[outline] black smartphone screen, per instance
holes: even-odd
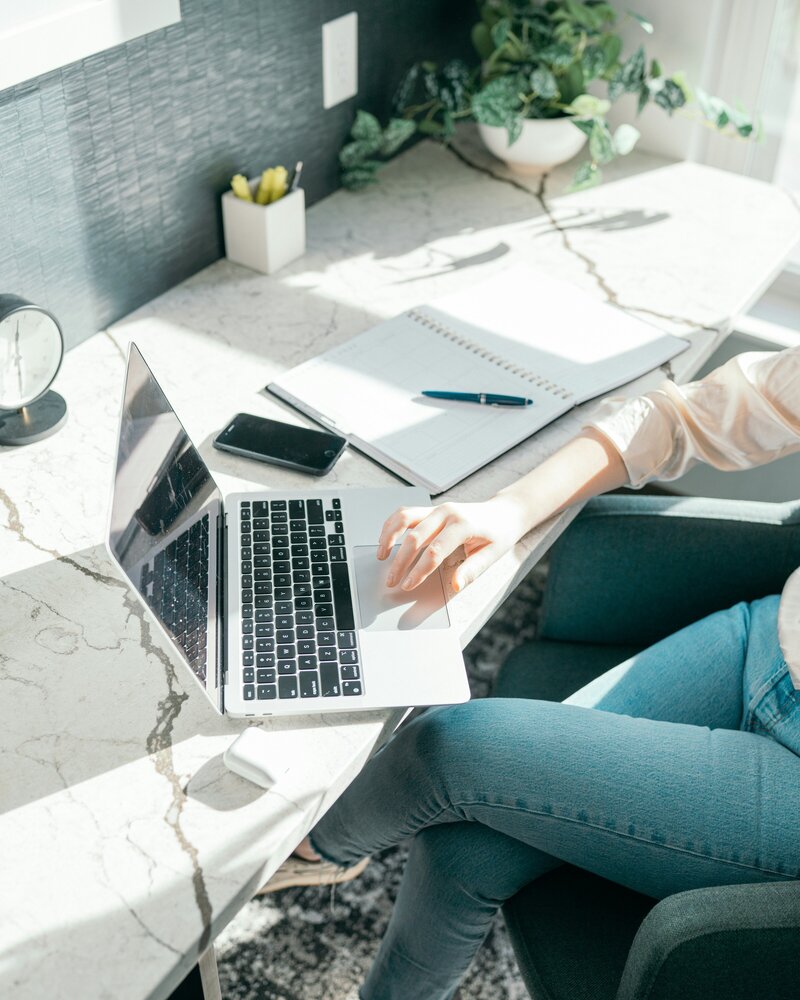
[[[333,464],[345,445],[345,439],[335,435],[263,418],[250,414],[240,413],[233,418],[215,440],[216,446],[248,452],[265,460],[318,472],[327,471]]]

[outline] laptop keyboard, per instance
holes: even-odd
[[[241,650],[243,673],[243,696],[245,701],[268,701],[278,699],[326,699],[361,695],[363,691],[340,499],[245,501],[240,503],[241,615]]]
[[[154,556],[152,566],[145,562],[141,574],[141,591],[149,605],[182,649],[192,669],[202,682],[206,679],[207,659],[208,581],[209,549],[209,515],[206,514]]]

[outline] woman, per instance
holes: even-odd
[[[387,933],[361,992],[362,1000],[444,1000],[451,997],[502,903],[527,883],[566,861],[655,897],[710,885],[798,879],[800,870],[800,570],[778,595],[737,606],[694,623],[595,680],[563,703],[494,699],[429,710],[407,726],[372,760],[295,853],[324,880],[335,866],[363,866],[364,857],[414,836],[410,857]],[[778,353],[741,355],[698,382],[679,387],[671,383],[643,397],[605,401],[579,436],[528,475],[487,502],[399,510],[385,523],[378,555],[384,560],[402,537],[390,574],[390,584],[412,590],[461,544],[468,555],[452,580],[456,591],[468,585],[527,531],[569,505],[613,488],[678,477],[699,460],[727,470],[751,467],[800,449],[800,347]]]

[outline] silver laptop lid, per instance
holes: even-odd
[[[222,709],[222,674],[221,645],[223,608],[217,579],[222,567],[219,545],[222,528],[222,496],[206,466],[135,344],[129,348],[118,443],[109,531],[109,549],[127,577],[159,621],[179,653],[217,708]]]

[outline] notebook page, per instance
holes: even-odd
[[[277,378],[274,384],[346,435],[357,437],[413,472],[440,487],[460,479],[537,430],[566,409],[569,405],[427,328],[405,314],[391,319]],[[459,391],[493,392],[525,396],[534,400],[534,406],[503,408],[429,399],[419,395],[422,389],[451,389]]]
[[[521,369],[568,389],[572,403],[582,402],[657,367],[687,348],[689,344],[598,300],[568,283],[546,277],[518,264],[486,280],[435,301],[433,305],[420,307],[418,311]]]

